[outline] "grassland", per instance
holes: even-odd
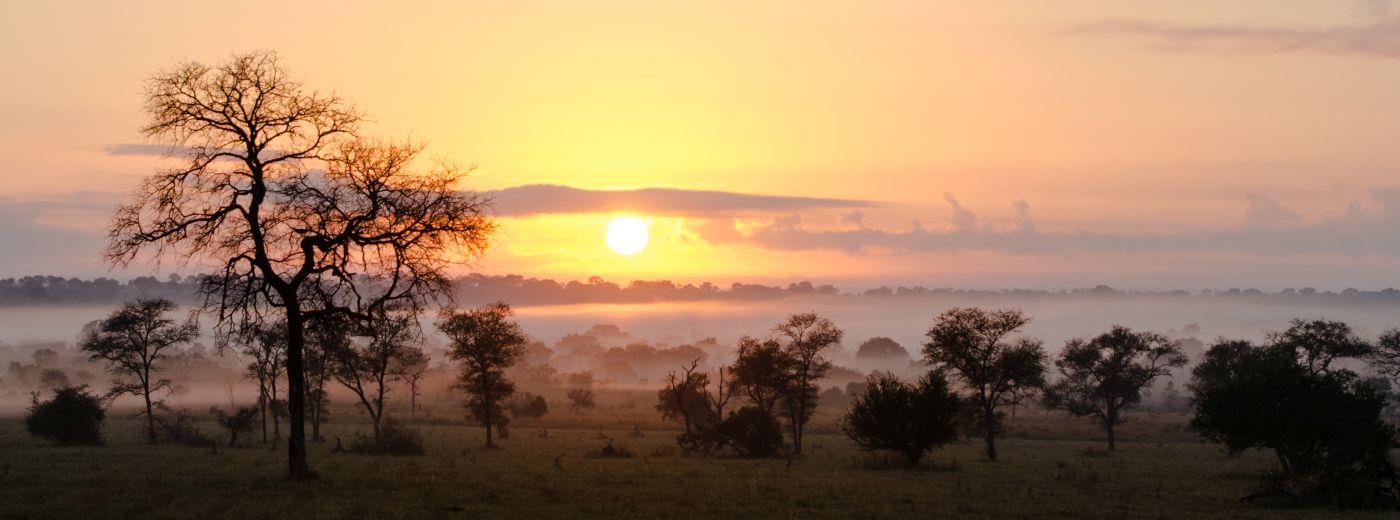
[[[934,452],[925,467],[910,471],[859,451],[835,429],[835,408],[818,416],[808,455],[796,461],[682,457],[675,449],[672,430],[659,423],[641,393],[577,415],[562,410],[537,423],[517,426],[497,450],[483,450],[481,428],[465,425],[442,406],[435,420],[420,415],[409,423],[424,432],[426,455],[421,457],[380,457],[330,453],[335,441],[313,444],[311,458],[321,477],[307,483],[285,483],[283,449],[257,444],[235,449],[142,444],[139,422],[117,412],[107,423],[107,447],[57,448],[27,436],[18,418],[0,418],[0,518],[867,518],[1206,518],[1386,518],[1387,513],[1258,509],[1238,502],[1271,460],[1263,453],[1232,459],[1183,431],[1184,416],[1138,416],[1122,430],[1119,452],[1105,455],[1093,425],[1037,411],[1017,417],[1003,443],[1003,462],[985,462],[976,441],[964,440]],[[327,431],[344,439],[367,428],[347,408]],[[633,458],[606,459],[589,456],[606,443],[605,436],[636,454]]]

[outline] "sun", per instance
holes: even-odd
[[[649,236],[647,224],[641,218],[626,216],[621,216],[613,219],[608,225],[605,237],[606,242],[610,249],[621,255],[628,256],[633,255],[644,249],[648,242]]]

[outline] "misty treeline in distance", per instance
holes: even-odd
[[[1224,337],[1209,345],[1191,372],[1188,384],[1191,429],[1235,455],[1254,448],[1273,452],[1280,463],[1247,499],[1279,503],[1369,507],[1394,507],[1398,483],[1390,454],[1398,439],[1385,414],[1393,414],[1391,384],[1400,378],[1400,330],[1389,330],[1373,340],[1361,339],[1343,322],[1295,320],[1287,329],[1269,334],[1262,344]],[[910,379],[877,370],[860,385],[851,385],[841,407],[841,428],[860,449],[891,454],[916,469],[927,452],[964,437],[977,439],[987,460],[998,461],[997,443],[1010,408],[1038,406],[1095,421],[1103,430],[1106,451],[1119,449],[1114,432],[1142,403],[1154,380],[1170,377],[1189,362],[1179,340],[1118,325],[1094,337],[1069,339],[1056,356],[1049,356],[1040,340],[1019,334],[1030,318],[1017,309],[950,308],[935,317],[920,351],[925,372]],[[833,406],[820,389],[835,366],[824,354],[840,346],[845,334],[835,323],[810,312],[793,316],[758,335],[739,338],[730,362],[701,369],[702,355],[670,372],[656,392],[656,412],[682,428],[675,441],[685,454],[700,457],[800,458],[806,426],[819,406]],[[164,350],[192,340],[188,324],[172,318],[175,305],[163,300],[137,300],[84,328],[79,346],[114,375],[111,391],[95,396],[84,385],[56,387],[52,400],[35,400],[25,419],[31,432],[61,444],[98,444],[107,402],[127,393],[145,399],[146,438],[200,446],[223,443],[190,428],[186,413],[151,404],[149,388],[169,386],[169,380],[155,379],[165,368]],[[416,429],[398,425],[384,410],[391,382],[416,399],[415,383],[428,366],[415,320],[383,316],[389,322],[361,328],[345,323],[309,333],[307,401],[315,411],[325,408],[327,378],[349,390],[370,421],[371,433],[355,437],[347,451],[366,454],[422,455],[423,439]],[[551,408],[543,396],[517,392],[515,365],[530,365],[530,341],[503,302],[470,309],[440,311],[434,326],[448,338],[447,357],[467,419],[484,427],[487,449],[509,435],[510,421],[538,418]],[[285,403],[274,382],[287,354],[279,323],[241,338],[249,358],[248,377],[258,379],[259,395],[255,405],[210,410],[232,448],[241,434],[253,434],[262,408],[263,442],[267,442],[268,402]],[[567,378],[569,407],[576,413],[593,406],[592,376]],[[864,344],[870,350],[902,349],[877,338]],[[1360,366],[1377,375],[1369,378],[1345,366]],[[624,334],[614,329],[595,328],[598,334]],[[323,418],[313,414],[314,432]]]
[[[1353,289],[1338,291],[1320,291],[1312,288],[1286,289],[1271,292],[1246,288],[1191,291],[1124,291],[1105,286],[1064,290],[1043,290],[1023,289],[995,290],[932,288],[917,286],[878,287],[856,292],[844,292],[834,285],[797,282],[782,286],[735,282],[726,288],[710,283],[678,283],[666,280],[635,280],[623,285],[597,277],[566,282],[516,275],[470,274],[451,278],[451,293],[455,302],[476,305],[505,300],[521,305],[604,303],[640,303],[674,301],[759,301],[798,297],[865,299],[873,301],[946,298],[971,299],[1005,297],[1052,299],[1091,298],[1165,298],[1184,302],[1201,301],[1280,303],[1319,305],[1400,305],[1400,291],[1393,288],[1372,291]],[[199,303],[201,275],[184,276],[173,274],[163,280],[152,276],[137,276],[125,282],[105,277],[86,279],[39,275],[0,279],[0,305],[72,305],[113,304],[137,298],[164,298],[183,303]]]

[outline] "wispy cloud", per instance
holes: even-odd
[[[493,208],[499,216],[523,216],[543,214],[582,213],[601,213],[619,211],[629,211],[660,215],[707,215],[749,211],[788,212],[820,208],[865,208],[879,206],[878,202],[850,199],[781,196],[750,194],[720,191],[664,188],[649,188],[626,190],[593,190],[557,185],[540,184],[514,187],[492,192]]]
[[[1200,52],[1233,52],[1278,53],[1309,52],[1340,55],[1355,55],[1391,59],[1400,58],[1400,21],[1385,15],[1362,23],[1324,27],[1279,27],[1226,24],[1184,24],[1138,19],[1104,19],[1074,26],[1065,30],[1064,34],[1134,38],[1152,47],[1165,50]]]

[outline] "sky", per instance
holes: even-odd
[[[488,254],[460,270],[569,279],[779,282],[810,279],[853,289],[883,285],[1056,288],[1098,285],[1147,289],[1252,287],[1385,288],[1400,276],[1400,176],[1400,8],[1387,1],[1184,1],[702,2],[241,2],[238,9],[198,2],[9,2],[0,12],[0,277],[34,274],[129,277],[163,269],[144,265],[117,272],[99,262],[107,217],[139,180],[166,161],[140,133],[142,80],[185,59],[215,63],[238,51],[271,50],[310,88],[336,92],[369,114],[375,135],[425,140],[430,156],[476,166],[469,188],[493,194],[501,230]],[[652,234],[644,251],[627,257],[609,250],[603,239],[608,222],[621,214],[643,218]]]

